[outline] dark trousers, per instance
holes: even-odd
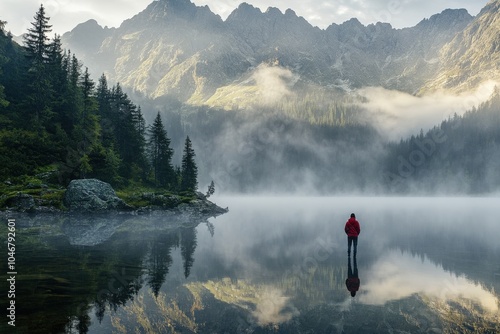
[[[348,253],[350,256],[351,250],[351,245],[354,244],[354,254],[356,254],[357,250],[358,237],[354,237],[348,236]]]

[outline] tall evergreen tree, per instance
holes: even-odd
[[[97,110],[97,101],[95,95],[95,84],[91,78],[87,67],[79,83],[79,87],[81,91],[83,105],[81,109],[82,113],[79,120],[79,125],[82,130],[82,148],[86,153],[91,146],[98,142],[100,129],[98,121]]]
[[[110,100],[111,98],[106,76],[102,74],[98,82],[96,95],[98,107],[98,112],[101,129],[101,143],[106,147],[108,147],[114,143],[114,134],[113,123],[111,117],[111,111]]]
[[[52,85],[54,92],[54,96],[52,100],[52,108],[56,115],[55,124],[62,124],[65,116],[66,108],[65,97],[68,86],[68,77],[67,70],[65,66],[65,57],[60,36],[56,34],[49,45],[47,70],[50,74],[51,85]]]
[[[187,136],[186,138],[182,160],[181,179],[181,191],[197,191],[197,175],[198,173],[197,166],[194,159],[195,155],[190,138]]]
[[[35,115],[25,115],[34,121],[34,125],[39,130],[45,121],[52,115],[49,107],[52,96],[52,89],[49,78],[50,76],[47,65],[50,52],[50,46],[48,34],[51,30],[51,25],[48,24],[49,20],[45,13],[43,3],[34,17],[34,22],[31,22],[32,26],[24,37],[25,47],[29,61],[30,61],[27,80],[30,88],[30,93],[28,96],[28,109],[33,111]]]
[[[32,27],[28,29],[28,33],[26,33],[24,37],[25,47],[27,49],[29,58],[32,59],[32,63],[36,64],[41,63],[46,63],[48,59],[50,40],[48,37],[48,33],[51,32],[51,27],[52,27],[49,23],[50,18],[46,16],[45,9],[42,3],[34,18],[34,22],[31,23]]]
[[[149,131],[148,149],[150,162],[153,169],[154,181],[156,186],[172,188],[176,182],[175,181],[175,173],[172,164],[173,151],[170,147],[170,140],[167,135],[167,133],[163,125],[159,111]]]
[[[4,65],[7,61],[6,57],[2,56],[3,46],[4,41],[3,40],[4,36],[3,27],[2,25],[3,21],[0,21],[0,38],[2,38],[2,41],[0,41],[0,79],[1,79],[3,71],[2,69]],[[0,110],[8,106],[8,102],[5,98],[4,87],[0,82]],[[0,113],[0,125],[2,122],[2,116]]]
[[[116,143],[116,147],[122,159],[122,174],[126,179],[138,181],[144,176],[144,172],[146,165],[146,159],[144,155],[144,148],[145,140],[143,135],[140,131],[141,126],[139,125],[142,121],[138,115],[138,111],[137,106],[132,103],[127,94],[123,92],[121,87],[118,83],[111,91],[110,119],[114,127],[114,139]]]

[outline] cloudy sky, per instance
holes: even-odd
[[[413,26],[421,20],[448,8],[466,8],[472,15],[476,15],[489,0],[340,0],[245,0],[264,11],[270,6],[280,8],[283,12],[288,8],[293,9],[299,16],[303,16],[312,24],[324,29],[332,23],[341,23],[353,17],[357,17],[363,24],[373,23],[379,21],[391,23],[394,27],[399,28]],[[7,21],[7,27],[15,36],[25,32],[39,6],[43,3],[53,26],[53,31],[61,34],[74,28],[77,24],[94,18],[103,26],[116,27],[124,20],[133,16],[145,8],[153,0],[0,0],[0,20]],[[193,0],[197,6],[207,5],[224,19],[244,0]]]

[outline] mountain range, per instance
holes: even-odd
[[[170,97],[187,104],[215,106],[228,109],[262,99],[263,94],[284,85],[285,92],[311,87],[321,87],[342,92],[368,86],[379,86],[418,95],[443,90],[458,92],[469,90],[488,80],[500,79],[498,63],[500,52],[500,0],[493,0],[474,18],[464,9],[449,9],[423,20],[414,27],[395,30],[389,23],[380,23],[364,26],[355,18],[338,25],[334,23],[324,30],[313,26],[289,8],[284,13],[272,6],[264,12],[244,2],[223,21],[206,6],[200,7],[187,0],[158,0],[151,3],[146,9],[122,23],[119,28],[102,28],[94,19],[80,24],[62,37],[64,47],[71,50],[98,75],[105,73],[110,80],[150,98]]]

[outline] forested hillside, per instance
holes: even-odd
[[[387,150],[388,154],[384,170],[384,177],[389,190],[397,192],[456,193],[467,194],[476,193],[481,194],[494,192],[500,190],[500,92],[497,88],[490,100],[460,116],[456,114],[424,134],[424,130],[418,135],[388,145]]]
[[[0,41],[0,179],[9,183],[16,177],[34,176],[52,184],[66,185],[70,180],[78,178],[98,178],[117,187],[136,185],[154,186],[174,191],[197,189],[196,166],[189,166],[189,171],[172,166],[172,148],[159,114],[156,122],[148,129],[140,107],[134,104],[118,83],[110,87],[104,74],[96,84],[91,78],[89,72],[71,51],[62,49],[59,36],[50,37],[51,27],[43,6],[41,6],[25,38],[24,47],[12,42],[12,37],[4,31],[5,22],[1,25]],[[194,154],[188,137],[183,160],[194,164]]]

